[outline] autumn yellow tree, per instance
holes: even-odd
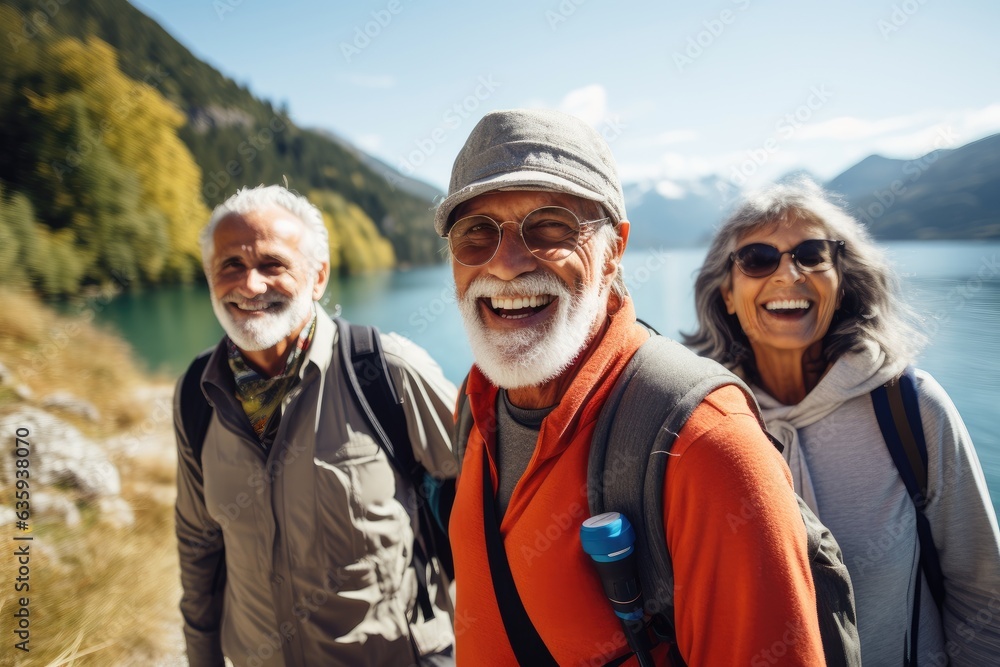
[[[397,262],[392,245],[379,231],[373,220],[357,205],[348,201],[338,193],[326,190],[316,190],[309,193],[309,199],[321,209],[330,234],[331,244],[331,268],[347,274],[355,274],[375,270],[393,268]]]
[[[65,153],[44,165],[49,177],[62,180],[90,160],[98,158],[103,146],[130,177],[134,177],[138,188],[138,210],[143,211],[144,225],[156,225],[159,217],[165,224],[166,251],[161,258],[147,256],[145,270],[154,277],[189,278],[199,269],[197,234],[209,214],[200,196],[201,172],[188,150],[176,133],[185,121],[184,115],[159,93],[157,88],[167,76],[166,72],[151,70],[140,82],[129,78],[119,70],[115,50],[99,39],[90,37],[84,42],[70,38],[60,40],[52,46],[52,56],[63,79],[63,90],[31,96],[31,105],[49,116],[53,125],[69,123],[75,116],[66,109],[81,108],[86,115],[86,130],[74,132],[76,142],[65,145]]]

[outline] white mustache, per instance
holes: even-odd
[[[288,303],[290,300],[280,295],[263,295],[249,299],[240,296],[235,294],[230,294],[219,299],[223,303],[232,303],[242,307],[253,305],[282,303]]]
[[[517,297],[527,294],[549,294],[560,296],[571,297],[571,292],[566,285],[553,275],[545,273],[534,273],[516,277],[509,281],[502,280],[494,276],[485,275],[475,279],[468,287],[464,296],[465,299],[475,299],[487,297]]]

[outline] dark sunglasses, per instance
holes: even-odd
[[[520,223],[513,221],[498,222],[486,215],[473,215],[461,218],[452,227],[447,236],[452,254],[456,261],[465,266],[473,267],[483,265],[492,260],[500,246],[503,225],[510,224],[518,225],[520,235],[527,249],[535,256],[544,261],[557,261],[563,259],[576,250],[584,230],[610,219],[606,217],[589,221],[581,221],[571,210],[556,206],[547,206],[529,212]]]
[[[828,270],[834,266],[838,250],[845,246],[845,240],[810,239],[802,242],[790,251],[780,251],[773,245],[762,243],[752,243],[742,247],[731,254],[730,258],[744,275],[754,278],[768,277],[775,272],[780,264],[783,255],[789,254],[801,272],[819,272]]]

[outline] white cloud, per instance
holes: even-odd
[[[372,75],[351,73],[349,74],[342,74],[338,76],[341,81],[359,87],[379,89],[386,89],[394,87],[396,83],[395,77],[391,75]]]
[[[932,126],[923,128],[905,135],[881,138],[874,142],[873,151],[878,154],[894,158],[909,157],[917,157],[939,148],[954,148],[961,145],[951,129],[943,126],[937,127]]]
[[[573,90],[566,94],[557,106],[559,110],[582,119],[592,126],[597,127],[607,118],[607,94],[605,88],[599,84],[592,84],[587,86]]]
[[[665,152],[652,162],[647,161],[641,162],[619,161],[618,167],[621,180],[626,183],[638,183],[647,184],[660,190],[661,184],[666,183],[663,187],[667,192],[660,191],[663,196],[671,196],[665,193],[675,191],[682,184],[688,184],[711,174],[721,174],[743,156],[739,153],[707,156],[700,154],[690,155],[678,152]]]
[[[918,156],[939,148],[955,148],[992,133],[1000,132],[1000,103],[983,108],[918,113],[872,120],[846,116],[804,126],[798,130],[795,136],[796,141],[835,141],[853,152],[875,153],[898,158]]]
[[[830,179],[873,153],[896,159],[916,159],[936,149],[954,149],[1000,131],[1000,102],[979,108],[927,110],[878,118],[847,116],[804,124],[790,137],[775,136],[776,144],[754,143],[726,145],[717,141],[710,132],[701,131],[687,143],[680,143],[686,136],[683,130],[631,136],[618,152],[620,176],[625,183],[640,183],[667,196],[680,190],[692,191],[696,180],[712,175],[748,188],[761,186],[796,169],[806,169],[822,180]],[[665,140],[677,140],[664,149]]]
[[[797,130],[796,137],[800,139],[820,139],[853,140],[875,137],[915,127],[926,123],[929,119],[927,113],[899,116],[875,120],[870,120],[849,116],[842,116],[821,122],[806,124]]]
[[[686,190],[676,182],[668,180],[661,180],[655,183],[655,190],[663,197],[669,199],[680,199],[684,197]]]
[[[646,183],[656,180],[660,175],[660,164],[653,162],[636,162],[619,160],[618,165],[619,177],[623,183]]]
[[[967,112],[962,124],[964,132],[972,138],[976,138],[1000,132],[1000,104],[994,104],[984,109]]]
[[[907,158],[918,157],[934,150],[957,148],[991,134],[1000,132],[1000,104],[994,104],[981,109],[956,110],[939,115],[935,121],[904,135],[882,137],[873,142],[873,150],[889,157]]]
[[[693,180],[715,172],[719,166],[711,159],[700,155],[687,155],[675,152],[663,153],[660,159],[660,176],[668,180],[685,181]]]

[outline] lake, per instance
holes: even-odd
[[[963,415],[983,464],[995,506],[1000,512],[1000,425],[995,417],[1000,395],[1000,244],[964,242],[900,242],[885,245],[903,279],[905,297],[923,318],[931,342],[917,362],[931,373],[947,390]],[[450,270],[446,265],[374,275],[333,280],[322,302],[330,313],[338,303],[349,320],[374,324],[387,331],[398,331],[427,349],[455,384],[462,380],[472,361],[454,300]],[[185,286],[122,295],[108,303],[91,303],[97,322],[106,324],[126,338],[149,369],[177,376],[198,352],[215,344],[223,333],[214,318],[205,286]],[[678,331],[690,331],[694,326],[693,276],[704,258],[705,249],[649,249],[626,252],[625,273],[639,316],[664,334],[677,338]]]

